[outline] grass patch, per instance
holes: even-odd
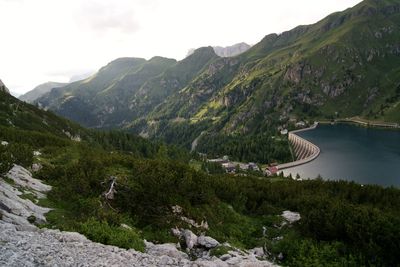
[[[18,197],[20,197],[20,198],[32,201],[34,203],[38,202],[37,201],[37,200],[36,196],[33,193],[29,192],[28,193],[24,193]]]
[[[228,253],[231,249],[230,247],[226,246],[219,246],[210,250],[210,256],[214,256],[219,257],[223,255],[228,254]]]
[[[128,229],[117,226],[110,225],[106,222],[102,221],[99,221],[94,218],[89,218],[86,222],[79,225],[79,229],[81,233],[88,237],[90,240],[104,244],[113,245],[124,248],[128,249],[132,248],[138,251],[144,251],[145,247],[144,242],[140,237],[139,233],[133,228],[132,229]]]
[[[8,177],[4,176],[2,177],[5,182],[11,185],[15,185],[15,181],[12,179]]]

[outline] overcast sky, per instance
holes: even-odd
[[[38,84],[49,81],[68,82],[71,76],[98,69],[117,57],[143,57],[148,59],[157,55],[178,59],[182,59],[190,48],[212,45],[226,46],[241,42],[255,44],[268,34],[288,30],[300,24],[311,24],[333,12],[343,10],[356,4],[361,0],[336,0],[332,1],[310,0],[177,0],[0,0],[0,78],[13,92],[22,93],[30,90]]]

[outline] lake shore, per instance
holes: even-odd
[[[400,129],[400,125],[397,123],[391,123],[387,122],[375,121],[368,120],[358,117],[354,117],[350,118],[343,118],[335,119],[334,121],[322,120],[318,121],[318,123],[323,124],[334,124],[339,123],[354,124],[359,126],[375,128],[390,129]]]

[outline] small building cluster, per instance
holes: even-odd
[[[279,171],[278,167],[276,166],[271,166],[267,167],[264,171],[264,174],[267,176],[271,176],[276,175]]]
[[[254,171],[259,172],[265,175],[266,176],[275,176],[279,174],[278,163],[273,163],[267,166],[268,167],[263,167],[261,168],[260,166],[253,162],[246,163],[230,161],[228,156],[225,156],[221,158],[209,159],[207,160],[208,162],[220,164],[225,171],[230,174],[237,174],[240,172],[244,172],[242,175],[246,175],[245,171],[246,172],[250,171]]]
[[[224,168],[227,173],[235,173],[239,170],[244,171],[261,171],[260,167],[255,163],[253,162],[246,163],[238,162],[234,162],[230,161],[228,155],[227,157],[226,155],[221,158],[212,159],[208,160],[208,162],[219,163]]]

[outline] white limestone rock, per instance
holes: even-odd
[[[198,238],[192,231],[188,230],[184,230],[183,232],[182,230],[182,235],[185,240],[186,245],[188,249],[192,249],[196,246],[198,242]]]
[[[259,247],[251,249],[248,251],[250,254],[256,255],[255,256],[260,258],[265,256],[264,249],[262,247]]]
[[[27,231],[18,231],[15,226],[0,220],[0,266],[9,266],[13,267],[26,266],[130,266],[158,266],[213,267],[251,266],[274,267],[275,265],[266,261],[260,261],[255,258],[244,255],[232,256],[225,262],[215,257],[208,259],[199,259],[195,261],[190,261],[185,253],[179,251],[174,244],[170,244],[156,245],[146,241],[146,249],[149,253],[142,253],[131,249],[127,250],[113,246],[105,245],[93,242],[78,233],[64,232],[57,230],[41,229],[33,232]],[[165,247],[169,249],[160,249]],[[175,252],[170,254],[171,250]]]
[[[44,193],[51,189],[51,187],[42,183],[39,180],[32,178],[31,173],[19,165],[14,165],[7,175],[8,178],[12,179],[15,185],[11,185],[4,180],[0,178],[0,211],[2,215],[2,221],[13,224],[20,230],[33,230],[37,228],[28,221],[28,218],[34,219],[36,223],[44,223],[46,220],[44,215],[51,210],[51,209],[38,206],[28,199],[23,199],[21,194],[26,193],[34,194],[37,197],[44,197]]]
[[[46,192],[50,191],[52,187],[41,182],[40,180],[33,178],[31,173],[27,170],[21,166],[17,165],[14,165],[12,169],[10,170],[6,176],[14,181],[17,185],[41,192]]]
[[[176,227],[177,228],[172,228],[171,231],[172,234],[179,239],[183,238],[182,237],[182,233],[181,230],[180,230]]]
[[[39,163],[36,163],[32,164],[31,168],[33,172],[37,172],[42,169],[42,165]]]
[[[155,256],[161,256],[165,255],[173,258],[184,259],[188,259],[188,255],[185,253],[181,251],[179,251],[176,245],[172,243],[160,244],[154,244],[150,242],[145,241],[146,251],[147,254]]]
[[[301,218],[300,213],[296,212],[288,211],[283,211],[282,215],[281,215],[284,219],[290,223],[293,223],[300,220]]]
[[[220,243],[216,240],[211,237],[202,235],[198,237],[197,240],[198,245],[202,246],[208,249],[210,249],[218,246]]]
[[[225,254],[219,257],[222,261],[226,261],[230,259],[232,256],[229,254]]]

